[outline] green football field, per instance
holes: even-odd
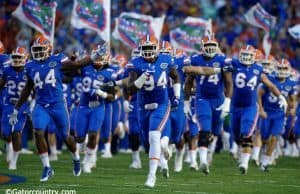
[[[1,156],[0,169],[0,173],[5,174],[13,174],[23,176],[27,178],[26,182],[20,184],[6,185],[0,185],[0,193],[5,193],[6,189],[19,189],[20,194],[21,189],[28,190],[32,190],[45,191],[49,189],[59,191],[62,193],[69,189],[71,193],[83,194],[104,193],[110,194],[115,193],[119,194],[124,193],[136,194],[145,193],[160,193],[165,194],[169,193],[178,194],[182,193],[191,194],[215,194],[254,193],[271,194],[300,193],[300,158],[280,158],[276,167],[272,167],[268,173],[262,172],[253,164],[251,164],[247,175],[241,175],[238,170],[236,163],[227,153],[216,154],[211,169],[211,174],[206,176],[199,172],[191,171],[185,163],[183,172],[179,173],[175,173],[171,170],[169,179],[164,179],[159,171],[157,174],[157,186],[153,189],[148,189],[143,186],[146,177],[148,166],[148,161],[146,155],[142,155],[143,163],[143,169],[139,170],[133,170],[128,168],[129,163],[131,158],[131,154],[120,154],[111,159],[103,159],[99,157],[97,164],[97,168],[90,174],[83,174],[79,177],[74,177],[72,173],[72,165],[69,153],[65,153],[59,156],[59,161],[51,162],[55,172],[55,176],[46,183],[40,183],[39,179],[42,169],[38,155],[21,155],[18,164],[18,170],[13,172],[7,170],[3,155]],[[172,170],[174,158],[169,163]]]

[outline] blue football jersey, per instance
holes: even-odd
[[[145,83],[143,87],[139,90],[138,95],[138,101],[141,106],[152,103],[165,104],[169,103],[168,90],[168,77],[170,70],[173,65],[173,61],[172,56],[159,54],[155,62],[151,63],[145,61],[143,57],[138,57],[132,60],[131,63],[127,64],[127,68],[131,69],[128,71],[134,71],[139,76],[146,71],[149,70],[153,72],[149,79]]]
[[[10,59],[9,55],[4,54],[0,54],[0,73],[2,76],[3,70],[3,68],[10,65]],[[3,98],[4,90],[3,90],[1,91],[0,92],[0,104],[4,103],[3,102]]]
[[[223,78],[224,80],[222,73],[220,72],[219,74],[215,74],[207,76],[204,75],[200,76],[196,76],[196,96],[197,98],[208,99],[224,98],[224,83]],[[225,62],[226,56],[217,54],[212,58],[208,60],[201,54],[197,54],[192,56],[191,57],[191,65],[195,66],[208,67],[218,67],[225,71],[228,69],[228,65]]]
[[[115,73],[113,69],[107,68],[101,70],[97,70],[91,65],[88,66],[82,69],[82,93],[80,99],[80,105],[87,106],[88,106],[89,102],[92,101],[96,101],[103,102],[102,98],[95,94],[95,90],[97,89],[101,89],[102,85],[115,79]]]
[[[233,70],[232,76],[234,89],[233,90],[232,102],[231,104],[235,107],[243,107],[252,106],[256,104],[257,102],[257,88],[259,84],[261,81],[261,74],[263,73],[263,69],[262,66],[255,63],[251,65],[248,66],[240,63],[237,59],[232,59],[232,72]]]
[[[0,54],[0,66],[1,68],[9,65],[11,61],[10,60],[10,59],[9,55],[5,54]]]
[[[44,61],[37,61],[33,60],[27,64],[25,70],[28,78],[32,80],[34,84],[34,88],[36,93],[36,103],[41,104],[49,104],[61,102],[64,102],[63,89],[62,82],[63,74],[61,70],[62,62],[68,59],[64,54],[56,54],[49,57]]]
[[[284,82],[280,82],[276,77],[269,77],[270,81],[277,87],[283,96],[287,99],[289,95],[295,95],[296,93],[295,86],[295,82],[288,78]],[[264,89],[265,93],[262,98],[262,101],[264,109],[268,110],[279,111],[284,111],[280,108],[279,103],[279,99],[265,86],[267,85],[262,85],[262,89]]]
[[[185,61],[186,57],[182,56],[183,57],[176,57],[172,60],[174,60],[174,64],[171,66],[176,69],[179,75],[181,84],[181,92],[180,99],[183,101],[184,98],[183,93],[184,95],[183,88],[185,80],[185,75],[182,70],[185,65]],[[172,80],[171,77],[168,83],[168,94],[170,99],[173,99],[174,97],[174,91],[172,85]]]
[[[4,103],[7,104],[15,104],[18,100],[23,89],[26,83],[27,79],[27,77],[24,71],[17,72],[13,67],[9,66],[3,68],[1,78],[5,81],[6,85],[3,96],[4,96]]]
[[[132,68],[132,63],[133,62],[129,61],[129,69],[126,64],[126,67],[125,65],[124,72],[121,79],[124,79],[128,77],[129,76],[129,72],[132,70],[131,66]],[[133,94],[130,99],[131,103],[136,103],[137,99],[137,94]]]
[[[122,68],[118,65],[116,64],[112,64],[108,67],[113,70],[114,70],[114,75],[116,80],[119,80],[124,78],[124,74],[125,74],[124,68]]]
[[[80,98],[82,91],[82,78],[79,76],[75,76],[77,77],[74,77],[70,85],[72,93],[72,103],[76,105],[79,104],[80,100]]]
[[[63,94],[67,104],[67,107],[70,107],[72,102],[71,95],[72,94],[70,84],[63,83]]]

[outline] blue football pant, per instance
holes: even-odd
[[[284,129],[284,126],[285,116],[283,112],[273,112],[267,111],[267,115],[268,115],[266,119],[262,119],[261,117],[260,127],[259,127],[261,134],[262,140],[266,140],[271,136],[278,136],[278,135],[283,133]]]
[[[170,112],[170,105],[168,104],[161,104],[154,110],[145,110],[143,106],[139,111],[139,122],[141,127],[142,133],[142,138],[145,145],[148,143],[149,135],[149,131],[159,131],[163,132],[163,129],[164,131],[166,125],[169,118]]]
[[[34,129],[38,131],[45,131],[50,124],[52,119],[57,129],[56,131],[60,137],[64,140],[69,134],[69,117],[66,105],[62,102],[63,103],[59,103],[48,105],[50,104],[44,105],[40,104],[36,104],[32,113],[32,120]]]
[[[254,106],[238,108],[237,107],[233,107],[231,110],[230,125],[234,134],[235,138],[246,137],[251,137],[256,127],[258,118],[259,116],[258,107],[259,106],[255,105]]]
[[[208,99],[210,100],[204,99],[196,99],[196,115],[200,131],[209,132],[213,133],[216,137],[220,134],[223,122],[221,118],[221,110],[215,110],[220,106],[221,106],[223,102],[222,102],[218,99]]]
[[[105,109],[105,105],[104,104],[100,104],[102,105],[92,108],[91,108],[84,106],[80,106],[77,110],[76,115],[75,136],[79,138],[85,138],[88,132],[93,132],[98,133],[102,127],[104,118]]]

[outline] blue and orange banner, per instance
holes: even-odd
[[[53,43],[54,33],[54,29],[56,10],[56,6],[57,6],[56,2],[45,3],[45,2],[38,0],[21,0],[19,5],[16,10],[11,14],[20,20],[20,21],[25,23],[35,29],[41,33],[46,37]]]
[[[191,17],[187,17],[181,25],[170,31],[170,37],[171,43],[174,48],[179,48],[184,50],[188,52],[197,52],[197,53],[201,51],[201,41],[203,36],[208,32],[212,32],[212,27],[211,20],[207,20],[200,18]]]
[[[114,30],[113,35],[114,38],[119,40],[125,44],[126,45],[132,47],[130,48],[134,48],[138,47],[139,42],[142,38],[148,34],[153,34],[158,39],[160,39],[160,37],[162,30],[164,20],[165,16],[155,18],[151,16],[141,14],[124,12],[117,18],[116,23],[116,25]]]
[[[95,31],[99,34],[101,38],[107,42],[111,41],[110,40],[110,20],[111,4],[110,0],[74,0],[74,4],[72,13],[71,22],[71,23],[74,28],[81,29],[89,29]]]

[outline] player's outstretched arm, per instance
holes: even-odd
[[[230,98],[232,97],[233,89],[232,74],[231,72],[227,71],[225,72],[223,72],[224,81],[225,91],[224,90],[225,97]]]
[[[183,71],[185,74],[200,75],[209,75],[216,74],[221,72],[221,69],[219,68],[206,67],[192,66],[185,66],[184,68],[183,66]]]
[[[194,84],[194,76],[192,75],[188,75],[185,82],[184,91],[185,94],[184,99],[184,112],[187,118],[187,119],[191,120],[192,119],[192,115],[191,106],[190,107],[191,100],[192,88]]]
[[[185,93],[184,97],[185,99],[183,100],[188,101],[189,101],[192,93],[192,88],[194,84],[193,81],[194,83],[194,76],[192,75],[188,75],[186,78],[185,84],[184,87],[184,95]]]
[[[297,95],[289,95],[288,98],[288,103],[289,115],[294,116],[296,115],[297,101]]]
[[[0,90],[1,92],[4,88],[6,81],[2,78],[0,78]]]
[[[126,78],[122,79],[116,81],[116,85],[119,86],[123,87],[128,85],[129,79],[127,76]]]
[[[62,66],[61,70],[63,71],[67,71],[80,69],[92,63],[92,60],[90,56],[87,56],[82,59],[75,61],[69,60],[62,62]]]
[[[282,107],[285,113],[287,110],[288,104],[285,98],[278,89],[267,77],[264,73],[262,74],[261,75],[261,80],[269,89],[273,94],[279,98],[279,102],[281,109]]]
[[[261,74],[261,79],[262,81],[275,96],[279,97],[281,94],[281,93],[278,89],[268,78],[265,74]]]
[[[32,80],[30,79],[28,79],[25,86],[22,91],[19,99],[15,106],[15,109],[19,110],[19,109],[27,100],[30,95],[32,90],[34,86],[34,84]]]
[[[142,88],[143,85],[146,81],[146,77],[144,77],[144,73],[139,77],[137,77],[137,73],[135,72],[130,72],[129,75],[127,87],[127,91],[129,96],[135,94],[138,90]]]
[[[266,118],[267,116],[266,112],[264,110],[262,103],[262,97],[265,93],[265,90],[261,87],[260,86],[257,92],[258,96],[257,101],[259,107],[259,111],[260,115],[262,118]]]
[[[176,106],[179,104],[181,92],[181,84],[180,77],[177,70],[175,68],[171,68],[169,73],[169,77],[171,77],[174,83],[173,84],[174,97],[176,98],[172,99],[172,103],[175,107]]]
[[[169,75],[172,79],[174,82],[175,83],[182,83],[180,81],[180,77],[176,69],[175,68],[171,68],[169,74]]]

